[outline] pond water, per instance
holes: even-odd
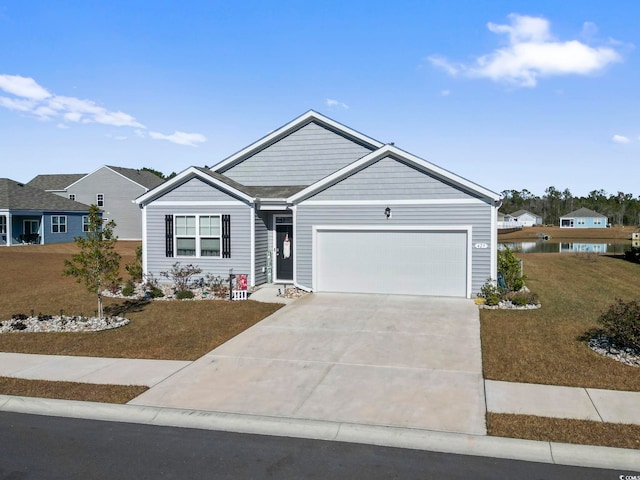
[[[622,241],[584,240],[578,242],[557,240],[554,239],[546,240],[541,239],[536,241],[520,242],[498,242],[498,248],[503,248],[505,247],[525,253],[598,253],[623,254],[632,244],[631,240]]]

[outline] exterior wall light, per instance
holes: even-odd
[[[384,212],[387,219],[389,219],[391,216],[391,211],[390,207],[386,207]]]

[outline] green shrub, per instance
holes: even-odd
[[[498,250],[498,271],[504,278],[507,289],[511,291],[518,291],[525,285],[526,276],[522,274],[520,260],[515,256],[515,252],[508,247],[503,249]]]
[[[122,295],[126,296],[127,297],[131,296],[134,294],[135,288],[134,284],[132,280],[129,280],[122,289]]]
[[[489,279],[481,288],[480,292],[478,296],[485,299],[485,305],[489,306],[493,306],[498,305],[505,295],[505,293],[493,280]]]
[[[536,305],[539,303],[537,295],[534,293],[526,291],[519,291],[515,292],[508,297],[512,304],[516,306]]]
[[[599,317],[598,323],[603,326],[604,334],[608,336],[616,345],[623,347],[628,347],[640,350],[640,303],[636,301],[625,302],[621,299],[616,299],[616,303],[610,305],[608,310]]]
[[[151,298],[157,298],[164,297],[164,293],[163,292],[160,288],[156,287],[153,287],[147,292]]]
[[[194,293],[190,290],[178,290],[175,295],[176,299],[181,300],[186,299],[190,299],[194,298]]]
[[[633,247],[633,246],[628,249],[625,252],[624,256],[625,260],[627,260],[636,263],[640,263],[640,247]]]

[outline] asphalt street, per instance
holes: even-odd
[[[351,479],[519,479],[559,479],[566,480],[613,479],[640,474],[636,472],[606,470],[430,452],[356,444],[292,438],[230,433],[214,431],[87,420],[0,412],[0,480],[109,479],[292,479],[310,478]]]

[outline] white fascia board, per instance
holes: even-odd
[[[288,210],[290,206],[287,202],[285,198],[260,198],[257,204],[257,210],[275,210],[279,211]]]
[[[467,198],[455,199],[441,198],[439,199],[399,199],[369,200],[309,200],[304,202],[304,206],[361,206],[372,205],[377,206],[386,205],[390,206],[399,205],[448,205],[455,204],[480,205],[478,204],[486,205],[486,203],[477,198]]]
[[[239,151],[210,168],[217,172],[251,154],[258,151],[280,139],[304,125],[314,120],[324,124],[346,135],[354,138],[375,148],[379,148],[384,144],[312,110],[309,111],[298,117]]]
[[[434,174],[475,193],[490,199],[494,202],[499,202],[501,197],[498,193],[494,192],[450,172],[416,156],[391,145],[385,145],[377,150],[376,150],[295,194],[288,198],[288,202],[292,203],[298,202],[324,188],[340,181],[355,172],[387,156],[391,155],[413,165],[417,168]]]
[[[226,184],[215,178],[205,174],[195,167],[189,167],[171,179],[142,195],[135,200],[137,204],[145,204],[164,192],[172,188],[186,180],[197,177],[216,186],[222,190],[232,194],[248,202],[252,203],[254,202],[254,198]]]

